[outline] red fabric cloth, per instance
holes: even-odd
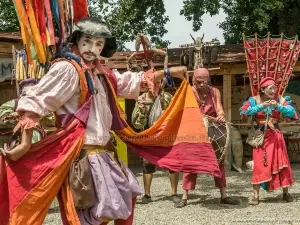
[[[183,176],[183,182],[182,186],[184,190],[194,190],[196,186],[197,174],[195,173],[184,173]],[[214,176],[215,186],[218,188],[225,188],[226,186],[226,180],[225,169],[224,164],[219,164],[220,170],[222,176],[221,178],[215,177]]]
[[[133,209],[131,214],[129,218],[125,220],[123,220],[119,219],[114,221],[114,225],[131,225],[133,224],[134,210],[136,201],[136,197],[132,199],[132,209]],[[101,225],[108,225],[108,222],[104,222],[106,223],[101,223]]]
[[[127,143],[131,150],[132,150],[151,163],[157,165],[158,167],[168,169],[175,172],[180,172],[184,171],[194,173],[201,173],[210,174],[216,177],[221,177],[219,166],[215,162],[216,158],[215,153],[212,148],[210,143],[200,143],[196,144],[192,143],[181,143],[174,146],[165,147],[149,146],[138,146]],[[195,158],[198,158],[197,162],[204,162],[202,163],[195,163]],[[185,151],[181,150],[184,149]]]
[[[33,2],[33,6],[37,23],[41,38],[41,42],[44,43],[48,42],[47,41],[46,30],[46,26],[44,10],[44,2],[40,0],[34,0]]]
[[[17,212],[21,205],[29,205],[37,210],[35,215],[30,215],[32,219],[41,214],[44,208],[51,204],[48,199],[44,201],[43,205],[39,205],[35,202],[27,202],[28,196],[36,194],[36,195],[40,194],[42,198],[46,197],[42,195],[49,194],[49,192],[54,193],[53,199],[55,196],[55,190],[58,191],[65,177],[59,177],[60,180],[48,186],[49,190],[39,190],[39,192],[35,189],[40,183],[42,181],[57,168],[61,166],[63,162],[61,162],[70,151],[75,151],[73,145],[83,135],[85,128],[83,124],[76,120],[67,128],[65,130],[56,132],[48,136],[36,144],[34,144],[28,153],[16,162],[5,163],[3,156],[0,156],[0,191],[0,207],[1,217],[0,224],[4,225],[8,224],[8,221],[12,214],[16,214],[20,216],[20,221],[24,220],[23,215],[21,211]],[[68,159],[69,167],[70,167],[72,161]],[[78,158],[75,155],[72,160]]]
[[[274,79],[270,77],[267,77],[263,79],[260,81],[260,88],[262,88],[270,85],[275,84],[275,80]]]
[[[254,168],[252,178],[252,184],[260,184],[268,181],[268,191],[275,190],[281,187],[287,187],[291,186],[294,182],[291,169],[284,138],[280,130],[272,130],[268,129],[265,135],[264,145],[258,148],[254,148],[253,151]],[[264,160],[264,147],[266,150],[267,166],[264,166],[263,162]]]
[[[87,1],[85,0],[73,0],[74,17],[73,22],[76,24],[79,20],[79,19],[83,18],[88,17],[88,8]]]

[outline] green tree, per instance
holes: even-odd
[[[107,21],[114,33],[118,38],[119,46],[120,50],[124,50],[126,42],[134,41],[136,37],[139,33],[143,33],[151,37],[151,42],[157,47],[166,47],[171,42],[161,39],[167,32],[165,25],[169,20],[168,16],[165,15],[165,8],[163,0],[93,0],[89,0],[89,4],[90,14],[94,16],[101,16]]]
[[[125,50],[125,43],[127,42],[134,41],[136,37],[139,33],[143,33],[151,37],[151,42],[157,47],[167,47],[170,41],[166,41],[161,38],[167,33],[165,25],[169,19],[165,14],[165,8],[163,0],[88,0],[89,8],[89,14],[92,16],[100,16],[107,21],[114,33],[118,38],[119,50]],[[0,0],[0,31],[19,31],[19,24],[12,0]]]
[[[209,13],[211,15],[216,15],[220,12],[221,8],[227,16],[224,22],[219,25],[223,30],[223,33],[226,43],[240,43],[242,39],[242,35],[243,31],[247,35],[253,34],[256,32],[264,36],[269,31],[273,34],[280,34],[282,31],[286,36],[291,37],[300,34],[300,20],[299,16],[300,0],[186,0],[184,2],[184,6],[180,13],[185,16],[188,21],[193,21],[193,27],[194,31],[198,31],[202,24],[202,17],[205,13]]]
[[[1,0],[0,3],[0,31],[6,31],[8,32],[19,31],[19,24],[14,5],[12,0]]]

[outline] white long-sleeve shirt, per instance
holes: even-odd
[[[37,114],[42,117],[54,111],[59,115],[66,114],[73,114],[78,110],[80,97],[79,76],[77,71],[73,65],[66,61],[59,61],[52,66],[47,74],[43,77],[39,83],[26,92],[26,96],[21,97],[19,101],[17,111],[29,111]],[[85,144],[92,145],[106,145],[110,138],[109,130],[110,130],[112,123],[112,117],[106,84],[103,77],[100,74],[91,76],[94,88],[98,90],[98,94],[93,95],[89,118],[86,131],[86,137]],[[129,71],[122,74],[116,71],[113,72],[117,78],[117,95],[120,97],[136,99],[139,95],[143,72],[137,73],[131,72]]]

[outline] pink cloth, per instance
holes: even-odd
[[[264,145],[261,147],[253,149],[253,154],[254,168],[252,176],[252,184],[260,184],[268,181],[268,191],[276,190],[277,189],[291,186],[294,182],[286,147],[283,135],[280,130],[272,130],[268,129],[265,135]],[[267,166],[264,166],[264,147],[266,150]]]
[[[205,68],[199,68],[195,70],[194,73],[194,77],[196,78],[205,76],[209,76],[209,71]]]
[[[191,190],[195,189],[196,185],[197,175],[196,173],[184,173],[183,178],[183,183],[182,185],[184,190]],[[215,186],[218,188],[225,188],[226,186],[226,180],[225,169],[223,164],[220,164],[219,167],[220,167],[220,171],[222,176],[221,178],[215,177],[214,176]]]
[[[17,132],[20,128],[25,129],[31,129],[37,127],[39,124],[40,117],[36,114],[31,112],[26,112],[20,119],[17,125],[15,126],[14,131],[15,132]]]
[[[147,83],[147,85],[150,90],[154,96],[157,96],[160,88],[161,83],[162,82],[158,81],[154,83],[154,77],[155,79],[154,75],[155,69],[153,69],[153,68],[149,70],[144,73],[144,78]]]
[[[260,88],[262,88],[270,85],[275,84],[275,80],[274,79],[270,77],[265,77],[267,78],[262,79],[260,83]]]

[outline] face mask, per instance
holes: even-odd
[[[89,62],[93,61],[97,58],[100,58],[100,55],[104,47],[105,41],[105,39],[103,38],[99,38],[91,36],[92,35],[83,34],[80,38],[77,44],[78,44],[78,48],[79,52],[83,58],[84,60]]]

